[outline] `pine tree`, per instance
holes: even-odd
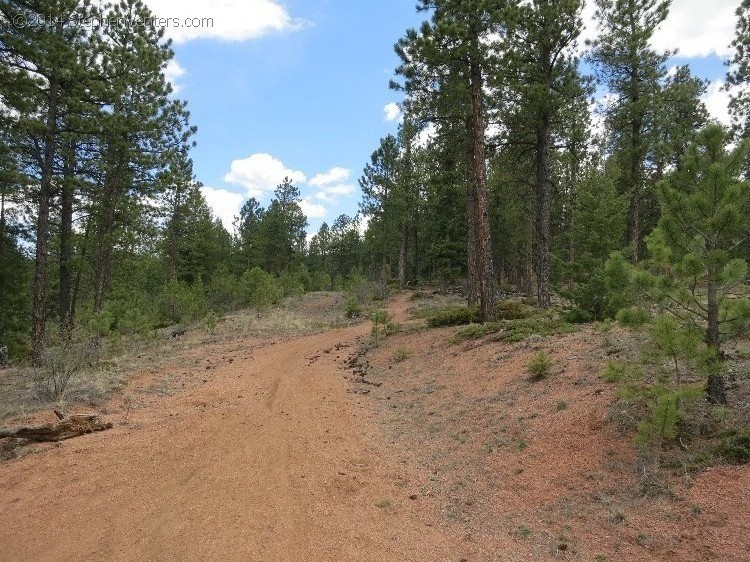
[[[234,224],[236,235],[236,252],[241,272],[262,265],[261,225],[265,211],[260,204],[255,198],[251,197],[243,205],[237,218],[236,216]]]
[[[538,304],[540,308],[548,308],[550,303],[551,206],[553,177],[553,149],[561,144],[556,138],[567,107],[586,97],[587,91],[578,72],[578,62],[574,54],[577,38],[582,28],[580,13],[582,5],[580,0],[536,0],[530,3],[519,5],[512,18],[508,33],[509,39],[516,48],[507,51],[508,74],[513,77],[509,89],[514,91],[514,100],[526,139],[514,139],[528,144],[533,148],[536,204],[536,229]],[[500,80],[508,80],[502,74]]]
[[[370,162],[366,164],[359,184],[362,191],[362,200],[360,204],[361,213],[370,218],[368,229],[372,238],[372,245],[375,252],[373,267],[374,272],[381,273],[386,269],[390,269],[392,257],[391,250],[396,244],[399,236],[398,225],[402,220],[403,210],[393,203],[397,200],[396,192],[399,188],[399,163],[401,156],[401,146],[397,137],[389,135],[380,140],[380,145],[370,158]]]
[[[750,151],[750,141],[744,141],[733,150],[727,150],[731,138],[721,125],[711,124],[701,131],[696,142],[687,149],[680,169],[657,185],[662,214],[658,228],[649,236],[648,245],[651,256],[651,269],[656,275],[643,280],[667,310],[689,326],[700,329],[707,346],[720,359],[722,342],[734,336],[750,323],[750,300],[734,293],[748,278],[748,264],[738,251],[750,228],[747,210],[750,200],[750,186],[743,178],[742,171]],[[725,403],[723,380],[718,373],[709,377],[708,394],[713,403]]]
[[[453,120],[465,126],[467,171],[468,290],[470,303],[479,302],[481,316],[485,321],[495,317],[495,285],[489,217],[486,157],[487,103],[487,77],[493,70],[495,44],[492,38],[500,32],[505,13],[506,3],[502,0],[421,0],[418,9],[432,11],[431,21],[424,23],[419,33],[411,29],[395,48],[403,62],[396,72],[405,79],[404,84],[395,86],[407,92],[409,109],[426,121]]]
[[[63,130],[62,120],[76,96],[80,96],[90,82],[84,63],[87,59],[83,28],[75,23],[76,17],[84,17],[90,14],[89,0],[37,0],[25,1],[9,0],[0,4],[0,98],[17,116],[9,120],[12,136],[11,141],[28,176],[27,181],[35,186],[32,205],[35,217],[35,258],[32,309],[32,355],[35,362],[40,360],[44,340],[48,309],[47,301],[51,204],[55,193],[55,179],[59,174],[60,142]],[[24,21],[35,21],[39,25],[24,25]]]
[[[560,292],[573,300],[579,308],[588,313],[592,319],[602,320],[606,317],[613,317],[619,310],[608,283],[606,264],[612,252],[619,250],[626,227],[626,218],[628,202],[625,196],[618,194],[615,184],[617,176],[611,165],[606,172],[592,163],[587,166],[577,187],[575,206],[576,221],[572,233],[572,241],[576,250],[575,259],[560,265],[565,271],[565,283],[559,287]]]
[[[163,40],[163,31],[148,23],[140,26],[104,26],[101,37],[95,37],[101,75],[106,77],[99,92],[106,109],[101,115],[100,156],[103,166],[100,181],[92,202],[93,228],[95,248],[93,259],[94,277],[93,310],[97,312],[102,310],[112,263],[112,253],[120,228],[127,225],[132,205],[142,198],[157,196],[164,187],[164,180],[170,166],[180,166],[185,161],[190,137],[196,130],[188,125],[188,115],[184,101],[169,99],[172,89],[164,75],[164,69],[174,55],[169,42]],[[107,15],[116,21],[134,21],[151,22],[151,12],[141,0],[122,0],[111,8]]]
[[[646,229],[642,223],[642,212],[646,180],[644,171],[646,160],[652,153],[655,142],[653,132],[660,83],[666,74],[665,63],[671,53],[657,53],[649,44],[656,29],[667,17],[670,0],[595,0],[597,21],[600,27],[600,34],[591,44],[590,60],[596,66],[598,77],[604,82],[614,99],[606,109],[607,124],[612,138],[612,147],[620,159],[621,179],[621,191],[628,194],[630,200],[628,237],[634,263],[639,260],[641,241]]]
[[[166,260],[169,265],[170,280],[183,282],[192,285],[198,282],[205,286],[209,285],[214,273],[224,266],[228,267],[231,244],[231,238],[219,220],[214,217],[201,192],[199,183],[191,182],[181,190],[180,198],[176,199],[164,231]]]
[[[290,267],[301,264],[305,251],[307,219],[300,206],[300,191],[289,178],[285,178],[282,183],[277,186],[274,199],[266,210],[260,222],[262,255],[264,256],[264,268],[267,272],[278,275]]]

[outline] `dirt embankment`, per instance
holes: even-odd
[[[750,470],[719,468],[675,484],[672,497],[643,498],[638,495],[632,441],[607,419],[615,392],[598,378],[598,335],[590,331],[515,344],[448,344],[452,330],[420,330],[407,320],[408,294],[393,300],[390,312],[406,329],[365,354],[370,324],[309,334],[291,331],[263,339],[250,336],[203,346],[199,356],[211,369],[193,373],[193,382],[175,394],[151,399],[131,411],[118,402],[109,408],[114,430],[69,441],[0,466],[0,560],[340,560],[345,561],[626,560],[750,560]],[[556,368],[546,381],[530,383],[524,373],[527,362],[540,348],[549,350]],[[131,388],[150,386],[136,376]]]

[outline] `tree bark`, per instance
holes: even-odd
[[[550,286],[550,194],[551,173],[550,160],[551,141],[550,136],[550,119],[546,108],[541,109],[537,126],[536,153],[536,190],[537,202],[536,225],[537,252],[538,256],[537,271],[538,307],[542,309],[548,309],[551,303]]]
[[[73,214],[75,187],[75,143],[71,143],[65,155],[61,196],[60,227],[59,288],[59,303],[60,327],[63,334],[69,336],[73,327],[72,304],[72,252]]]
[[[631,58],[633,65],[630,70],[630,95],[631,111],[633,111],[631,126],[630,165],[630,202],[629,217],[630,221],[629,228],[629,242],[632,248],[631,262],[636,265],[640,259],[640,233],[641,180],[643,163],[642,158],[643,145],[642,134],[643,120],[638,105],[640,98],[640,68],[638,62],[638,56],[636,52],[631,51]],[[630,27],[635,35],[636,24],[631,13]]]
[[[471,120],[467,120],[466,130],[469,141],[469,149],[467,153],[467,172],[469,176],[467,184],[467,300],[469,306],[479,305],[480,299],[480,279],[478,255],[479,244],[478,239],[478,231],[476,219],[477,213],[477,197],[476,184],[472,177],[473,172],[474,136]]]
[[[414,256],[413,269],[413,280],[415,287],[419,280],[419,244],[418,227],[416,226],[418,223],[418,217],[415,217],[414,222],[415,226],[413,228],[413,252]]]
[[[469,221],[476,220],[477,240],[478,244],[477,253],[477,261],[479,277],[480,317],[482,321],[492,321],[495,316],[495,296],[490,227],[488,208],[488,197],[487,174],[485,155],[484,89],[484,83],[481,65],[475,53],[470,62],[473,142],[472,167],[474,182],[476,186],[476,213],[473,217],[469,217]],[[474,33],[475,50],[478,50],[479,39],[478,34]]]
[[[32,315],[32,363],[37,366],[41,361],[41,357],[44,346],[46,315],[46,297],[48,266],[49,220],[55,157],[56,153],[58,109],[60,86],[55,76],[50,79],[48,93],[48,102],[44,140],[44,155],[42,165],[40,183],[37,199],[37,212],[34,277]]]
[[[404,222],[401,228],[401,240],[399,256],[399,286],[400,290],[404,290],[406,282],[406,273],[407,263],[406,265],[408,250],[408,225]]]
[[[120,174],[121,164],[118,154],[111,155],[110,164],[105,173],[103,191],[97,215],[96,234],[96,250],[94,266],[94,291],[93,312],[98,313],[102,311],[107,286],[109,279],[111,264],[111,257],[114,243],[113,236],[115,229],[115,219],[118,196],[120,188]]]
[[[706,342],[707,346],[715,352],[717,361],[721,359],[721,343],[720,339],[718,287],[717,281],[718,273],[713,267],[709,267],[707,289],[707,323]],[[727,403],[723,376],[718,373],[709,375],[706,390],[709,401],[713,404],[721,405]]]

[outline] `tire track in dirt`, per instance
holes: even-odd
[[[369,325],[291,339],[256,350],[253,359],[240,358],[218,369],[205,385],[130,414],[131,423],[106,433],[77,438],[44,453],[0,466],[0,560],[285,560],[458,560],[449,529],[445,528],[431,497],[410,501],[428,475],[422,469],[397,462],[367,409],[348,391],[342,360],[324,350],[338,344],[352,345],[369,331]]]

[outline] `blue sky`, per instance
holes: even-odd
[[[270,201],[273,188],[288,174],[302,190],[303,206],[313,232],[325,220],[331,223],[340,213],[356,214],[360,195],[357,179],[380,138],[397,129],[397,115],[387,107],[400,98],[387,87],[398,61],[392,47],[408,27],[418,26],[423,16],[415,11],[415,0],[354,1],[350,0],[223,0],[217,3],[200,0],[146,0],[156,15],[164,17],[213,17],[213,28],[165,30],[174,39],[175,61],[167,70],[179,97],[188,100],[192,123],[198,126],[197,147],[192,154],[197,179],[203,183],[207,201],[228,227],[245,198],[253,195],[265,205]],[[703,0],[674,0],[669,20],[654,41],[656,48],[680,48],[681,54],[673,64],[690,64],[695,74],[712,81],[706,101],[710,111],[720,120],[726,120],[726,93],[720,91],[734,26],[734,11],[740,0],[713,0],[709,14]],[[591,7],[587,7],[583,19],[590,20]]]

